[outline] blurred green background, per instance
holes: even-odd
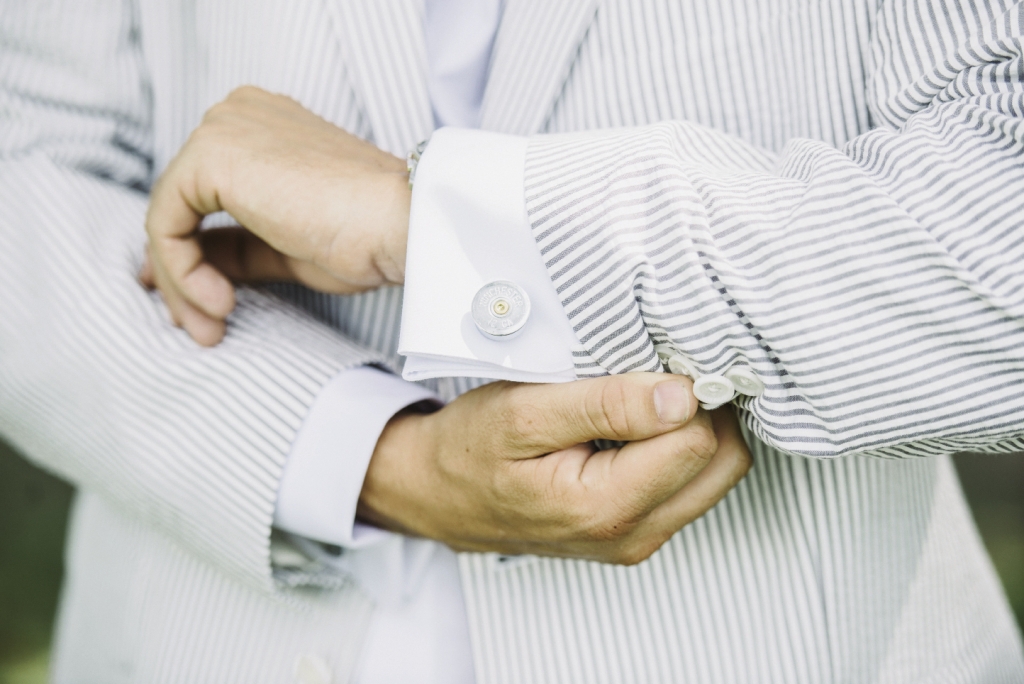
[[[38,684],[46,681],[47,652],[62,572],[62,546],[72,489],[66,484],[36,469],[0,443],[0,684]],[[1020,624],[1024,625],[1024,455],[996,456],[957,456],[961,478],[980,530],[1001,577]]]

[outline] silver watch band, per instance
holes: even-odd
[[[410,191],[413,187],[417,167],[422,155],[426,148],[430,138],[417,144],[407,155],[408,180]]]

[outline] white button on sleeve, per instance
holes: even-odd
[[[700,373],[692,362],[686,357],[678,353],[671,356],[668,360],[668,368],[671,373],[676,374],[685,375],[695,380],[700,378]]]
[[[663,365],[667,364],[670,358],[677,353],[673,346],[665,344],[655,345],[655,350],[659,358]]]
[[[731,381],[738,392],[749,396],[756,397],[760,396],[765,390],[765,386],[758,376],[749,367],[743,366],[736,366],[725,372],[725,377]]]
[[[698,400],[710,406],[717,406],[729,401],[735,396],[736,392],[732,382],[727,378],[721,375],[706,375],[701,377],[694,382],[693,391]]]

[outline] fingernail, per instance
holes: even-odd
[[[654,403],[656,412],[663,423],[683,423],[690,415],[690,395],[683,383],[672,380],[659,383],[654,389]]]

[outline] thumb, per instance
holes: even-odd
[[[637,372],[558,384],[513,385],[510,391],[509,415],[513,416],[510,441],[531,456],[558,450],[597,439],[632,441],[647,439],[677,429],[692,419],[697,409],[697,402],[692,393],[692,383],[687,377],[657,373]]]

